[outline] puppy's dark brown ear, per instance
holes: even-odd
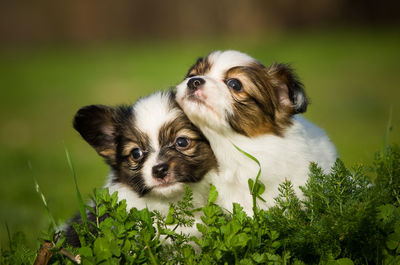
[[[268,74],[272,78],[271,80],[278,94],[280,102],[283,106],[292,108],[293,114],[302,113],[306,111],[309,102],[303,87],[303,85],[299,80],[293,69],[289,65],[285,64],[274,64],[267,68]]]
[[[91,105],[82,108],[77,112],[74,118],[73,125],[74,127],[81,135],[98,153],[100,155],[105,158],[110,165],[114,163],[116,154],[116,149],[115,136],[116,130],[115,117],[115,110],[111,107],[100,105]]]

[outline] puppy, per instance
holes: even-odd
[[[93,105],[84,107],[78,111],[74,119],[74,127],[81,135],[105,160],[110,167],[110,174],[106,186],[111,194],[117,190],[119,200],[126,199],[128,210],[133,207],[140,209],[147,207],[151,210],[157,210],[166,215],[168,211],[170,202],[176,202],[181,199],[185,190],[183,185],[187,185],[193,190],[193,203],[196,208],[206,204],[209,187],[208,175],[216,174],[217,162],[208,142],[201,132],[192,124],[175,101],[175,96],[172,91],[158,92],[141,99],[132,106],[111,107],[100,105]],[[79,245],[75,231],[69,226],[66,233],[69,244]],[[185,232],[195,233],[195,227]]]
[[[308,100],[301,83],[291,68],[285,64],[274,64],[268,67],[246,54],[235,51],[214,51],[204,58],[200,58],[189,70],[183,82],[177,86],[177,101],[191,121],[200,129],[209,141],[217,159],[219,167],[219,175],[212,180],[220,195],[217,203],[228,209],[232,209],[232,202],[239,202],[248,214],[252,215],[252,200],[248,187],[248,178],[255,178],[259,169],[258,165],[236,149],[235,145],[258,159],[261,165],[261,173],[260,180],[267,186],[263,197],[267,202],[259,202],[261,207],[273,206],[274,198],[279,194],[277,186],[286,179],[291,180],[297,194],[301,195],[298,187],[305,184],[308,177],[310,161],[315,162],[325,170],[329,170],[337,158],[336,149],[322,130],[299,115],[307,110]]]

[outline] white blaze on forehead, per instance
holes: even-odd
[[[138,128],[149,137],[151,144],[154,149],[158,151],[159,147],[158,138],[160,129],[165,123],[170,122],[177,118],[180,110],[176,108],[170,109],[170,103],[169,94],[167,93],[158,92],[140,100],[134,105],[135,123],[136,127]]]
[[[211,70],[207,75],[217,78],[219,78],[224,75],[226,71],[233,67],[240,66],[244,66],[257,61],[247,54],[232,50],[228,50],[226,51],[217,51],[212,53],[207,57],[211,65]]]
[[[152,145],[145,148],[152,149],[143,165],[142,172],[145,184],[150,187],[156,184],[152,176],[152,169],[158,162],[158,155],[161,147],[159,144],[159,137],[160,129],[166,124],[176,119],[180,113],[180,109],[170,107],[170,96],[168,93],[158,92],[140,100],[134,105],[135,126],[140,129],[142,133],[146,134],[149,137],[150,145]]]

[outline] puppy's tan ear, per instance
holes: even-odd
[[[290,107],[293,114],[302,113],[306,111],[309,102],[303,87],[303,85],[299,80],[293,69],[289,65],[285,64],[274,64],[267,68],[267,72],[270,77],[278,95],[281,104],[285,107]]]
[[[81,135],[98,153],[100,155],[105,158],[107,163],[111,165],[115,162],[116,154],[116,148],[115,137],[116,130],[115,117],[115,112],[114,108],[102,105],[92,105],[81,108],[74,117],[73,126]]]

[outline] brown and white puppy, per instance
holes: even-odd
[[[325,170],[329,170],[337,158],[336,149],[322,130],[299,115],[307,110],[308,101],[303,86],[292,69],[287,64],[276,64],[266,67],[258,61],[244,53],[229,50],[213,52],[204,58],[200,58],[189,70],[183,82],[177,86],[177,101],[191,121],[198,126],[209,141],[218,161],[219,173],[212,181],[219,191],[218,203],[230,210],[233,202],[239,202],[250,215],[252,211],[252,200],[248,190],[248,178],[255,178],[259,166],[237,150],[234,145],[249,153],[258,159],[261,165],[261,173],[260,180],[267,186],[263,196],[267,203],[260,202],[262,207],[271,206],[278,193],[278,185],[286,179],[291,180],[299,196],[298,185],[304,185],[308,177],[310,161],[316,162]]]
[[[164,214],[168,212],[170,202],[175,202],[182,198],[185,190],[183,185],[187,185],[193,190],[193,203],[196,208],[206,204],[209,187],[208,177],[216,172],[217,165],[216,160],[208,142],[201,132],[192,124],[175,101],[175,96],[172,91],[158,92],[141,99],[131,106],[110,107],[101,105],[93,105],[84,107],[77,112],[74,121],[74,127],[81,135],[105,160],[110,167],[110,173],[107,185],[111,194],[117,190],[119,200],[126,199],[128,210],[133,207],[140,209],[147,207],[151,210],[157,210]],[[70,243],[74,244],[74,233],[70,227],[67,231],[67,237]],[[185,232],[195,233],[196,229],[192,228]]]

